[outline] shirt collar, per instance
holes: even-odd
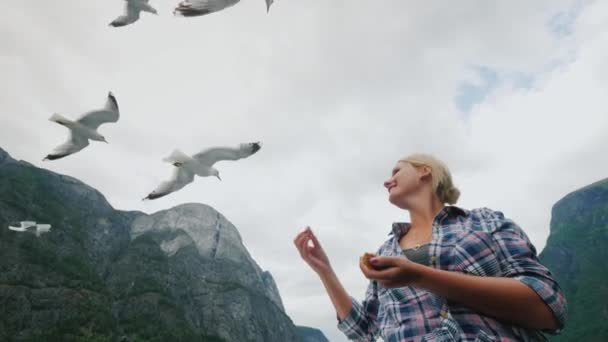
[[[465,209],[455,206],[445,206],[436,216],[433,223],[441,223],[447,218],[451,216],[459,216],[457,215],[468,216],[469,214],[469,210]],[[408,222],[393,222],[391,232],[387,235],[394,235],[400,237],[404,235],[408,232],[412,225]]]

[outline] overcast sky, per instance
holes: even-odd
[[[288,314],[296,324],[320,328],[331,341],[346,341],[336,327],[335,312],[317,276],[301,261],[292,241],[301,228],[309,224],[318,235],[347,291],[357,299],[363,296],[367,282],[358,268],[358,255],[376,250],[387,237],[392,221],[407,221],[407,213],[392,206],[382,185],[397,159],[413,152],[431,153],[448,163],[462,195],[458,204],[466,208],[487,207],[500,210],[521,225],[540,252],[548,237],[551,205],[568,193],[608,175],[608,1],[539,0],[535,1],[449,1],[277,0],[267,16],[263,0],[246,0],[221,12],[198,18],[176,18],[170,13],[178,1],[152,0],[160,15],[142,14],[140,22],[118,29],[107,26],[122,11],[123,1],[1,1],[0,47],[0,145],[15,158],[77,178],[101,191],[115,208],[151,213],[187,202],[206,203],[221,212],[239,229],[246,247],[262,268],[273,273]],[[230,145],[262,140],[262,150],[246,160],[218,163],[223,181],[201,177],[185,189],[155,201],[140,200],[171,173],[171,166],[160,160],[176,148],[192,154],[210,145]],[[78,154],[44,164],[41,159],[67,137],[65,128],[47,120],[55,111],[73,119],[88,109],[102,106],[109,90],[115,94],[122,114],[119,123],[100,127],[110,144],[94,143]]]

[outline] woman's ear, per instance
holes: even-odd
[[[419,169],[420,177],[421,179],[430,178],[432,173],[432,171],[431,167],[426,165],[422,165]]]

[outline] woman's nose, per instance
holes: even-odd
[[[383,186],[384,184],[384,187],[388,189],[391,186],[392,182],[393,184],[392,179],[387,179],[389,180],[384,181]]]

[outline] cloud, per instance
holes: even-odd
[[[484,98],[499,84],[499,78],[497,72],[488,68],[480,67],[474,67],[473,70],[475,74],[473,80],[461,82],[458,94],[455,99],[456,105],[458,109],[464,112],[470,111],[475,104],[483,102]]]

